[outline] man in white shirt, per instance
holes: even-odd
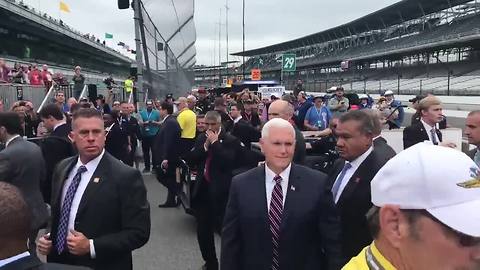
[[[102,117],[100,113],[94,109],[83,109],[76,112],[73,117],[71,138],[77,148],[79,155],[66,159],[59,163],[53,175],[52,212],[51,233],[40,238],[38,245],[40,253],[47,255],[48,262],[54,262],[77,265],[81,265],[104,270],[132,270],[132,251],[142,246],[148,241],[150,232],[150,217],[149,204],[146,198],[146,190],[140,172],[120,162],[104,150],[106,136]]]
[[[442,134],[438,128],[438,123],[442,121],[444,117],[442,113],[442,105],[441,100],[434,96],[429,96],[419,101],[419,110],[421,114],[420,122],[410,126],[404,129],[403,134],[403,143],[405,149],[420,142],[429,141],[435,145],[440,145],[454,148],[456,145],[450,142],[443,142]]]
[[[381,156],[381,152],[374,150],[373,143],[373,139],[375,135],[375,127],[370,115],[364,110],[351,111],[341,116],[338,123],[335,133],[337,136],[337,147],[341,159],[337,160],[333,166],[329,179],[329,183],[341,220],[342,242],[343,256],[348,259],[358,254],[364,246],[368,245],[372,241],[365,217],[365,215],[372,206],[370,198],[370,182],[378,170],[386,163],[387,159]]]
[[[326,187],[326,174],[292,163],[295,145],[295,130],[288,121],[277,118],[266,123],[262,130],[261,147],[265,157],[265,165],[250,170],[233,178],[222,233],[221,269],[235,270],[260,269],[339,269],[342,261],[340,247],[339,222],[330,192]]]
[[[470,150],[467,154],[479,167],[480,165],[480,152],[479,147],[480,149],[480,111],[476,110],[478,111],[473,111],[469,113],[466,119],[465,128],[465,135],[467,138],[469,143],[475,146],[474,150]]]

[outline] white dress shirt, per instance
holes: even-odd
[[[28,256],[30,256],[30,254],[27,250],[26,252],[16,255],[12,257],[7,258],[2,260],[0,260],[0,268],[8,264],[16,261]]]
[[[65,181],[62,192],[62,207],[66,193],[76,174],[79,167],[83,165],[88,169],[81,175],[81,179],[78,187],[74,196],[70,210],[69,220],[68,225],[68,231],[75,229],[75,221],[78,209],[79,206],[84,193],[93,174],[97,168],[100,161],[104,155],[105,151],[104,149],[99,156],[85,164],[81,162],[80,158],[78,158],[77,162],[70,172],[68,177]],[[90,240],[90,254],[93,259],[95,256],[95,252],[93,242],[93,240]]]
[[[16,135],[14,136],[8,140],[6,142],[5,147],[9,147],[7,146],[11,143],[10,142],[19,137],[22,137],[20,135]]]
[[[234,123],[235,124],[239,122],[242,118],[242,116],[240,116],[235,119],[233,119]]]
[[[423,125],[425,129],[429,139],[432,143],[434,142],[432,137],[431,130],[434,129],[436,130],[437,128],[435,124],[435,126],[431,126],[428,124],[422,119],[420,120]],[[436,142],[439,143],[440,143],[440,141],[436,132],[434,132],[436,138]]]
[[[373,150],[373,144],[368,150],[354,160],[350,162],[346,161],[346,163],[350,163],[351,167],[345,174],[343,178],[339,188],[336,196],[334,199],[335,203],[337,203],[343,191],[347,185],[350,179],[359,167]],[[336,181],[340,180],[338,179],[340,175],[340,173],[337,177]]]
[[[265,164],[265,174],[266,188],[267,208],[268,212],[270,209],[270,204],[274,187],[277,183],[273,180],[276,175],[272,170],[268,168],[267,164]],[[289,164],[289,166],[283,171],[278,175],[282,178],[282,179],[281,183],[283,196],[283,206],[285,203],[287,193],[289,177],[291,168],[291,164]]]
[[[66,122],[60,122],[54,126],[53,131],[54,131],[60,126],[66,124]]]

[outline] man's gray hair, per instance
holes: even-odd
[[[280,118],[275,118],[270,120],[263,126],[261,134],[263,139],[264,138],[268,138],[270,134],[270,130],[272,127],[279,128],[288,128],[292,133],[295,138],[295,130],[290,122]]]
[[[208,111],[205,116],[205,119],[208,120],[213,120],[217,122],[217,123],[221,123],[221,115],[216,111]]]

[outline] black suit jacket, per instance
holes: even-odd
[[[374,140],[373,139],[374,151],[378,153],[378,157],[387,161],[394,157],[396,154],[395,150],[391,147],[383,137],[379,137]]]
[[[382,166],[386,163],[386,159],[378,156],[378,154],[374,149],[361,164],[349,180],[342,193],[336,205],[340,214],[342,234],[342,247],[344,258],[350,258],[356,256],[363,248],[371,243],[372,239],[367,223],[365,215],[372,206],[371,199],[371,195],[370,182]],[[329,179],[329,184],[330,190],[344,166],[346,160],[340,159],[334,163]]]
[[[42,184],[41,189],[44,200],[46,203],[50,203],[51,199],[52,183],[52,178],[54,169],[57,164],[64,159],[76,155],[75,150],[73,145],[70,140],[66,137],[61,137],[50,135],[51,136],[32,138],[28,140],[38,145],[40,148],[45,161],[46,169],[46,181]]]
[[[421,122],[419,122],[415,124],[405,128],[403,131],[403,139],[404,149],[408,148],[420,142],[427,141],[429,140],[429,136],[426,130]],[[440,130],[436,128],[436,133],[441,143],[442,141],[442,134]]]
[[[75,221],[75,230],[81,232],[89,239],[93,239],[96,254],[96,258],[92,259],[90,255],[80,256],[75,256],[68,253],[59,255],[53,249],[48,257],[48,261],[87,266],[99,270],[132,270],[132,250],[142,247],[148,241],[150,233],[150,213],[149,204],[146,197],[146,190],[140,172],[122,163],[109,154],[105,152],[88,185],[81,199]],[[61,204],[61,196],[65,180],[78,160],[77,156],[64,160],[58,165],[53,176],[54,184],[52,195],[52,220],[51,237],[54,247],[59,223]]]
[[[180,149],[179,147],[181,135],[181,128],[177,120],[173,116],[169,115],[165,119],[161,126],[159,131],[156,136],[154,140],[153,153],[157,157],[153,159],[158,163],[154,165],[160,165],[163,160],[168,160],[169,165],[168,167],[168,171],[174,171],[179,161],[180,157]]]
[[[48,214],[40,188],[44,184],[46,175],[45,162],[39,147],[33,143],[26,141],[22,137],[17,137],[9,143],[7,147],[0,153],[0,180],[14,185],[19,188],[24,195],[27,204],[32,213],[32,229],[36,230],[47,224]]]
[[[135,117],[131,116],[130,117],[129,119],[122,117],[121,119],[122,129],[124,129],[127,133],[127,134],[130,138],[131,146],[132,144],[132,149],[134,149],[138,146],[137,144],[137,140],[142,137],[141,134],[141,129],[139,125],[138,121]]]
[[[105,147],[106,151],[108,151],[111,155],[120,160],[126,163],[128,159],[129,152],[128,151],[128,136],[127,132],[119,123],[115,123],[112,127],[106,138]]]
[[[343,264],[340,246],[340,232],[339,219],[333,203],[331,192],[327,188],[326,175],[303,166],[292,164],[290,173],[287,193],[283,210],[279,245],[280,269],[340,269]],[[266,195],[265,172],[265,166],[260,166],[237,176],[233,178],[222,234],[221,269],[236,270],[270,270],[272,263],[272,238],[270,230]]]
[[[252,142],[258,142],[261,136],[261,135],[260,131],[253,127],[250,123],[243,119],[241,119],[236,123],[234,123],[233,128],[231,134],[236,137],[243,143],[245,147],[250,148]]]
[[[71,130],[71,124],[66,123],[59,126],[54,130],[52,132],[50,135],[52,136],[61,137],[67,139],[68,139],[68,136]]]
[[[477,151],[476,147],[475,149],[470,150],[466,153],[473,161],[475,156],[475,155]]]
[[[67,265],[52,263],[43,263],[36,257],[31,255],[26,257],[25,257],[18,260],[10,263],[0,268],[0,270],[87,270],[92,268],[76,266]]]
[[[241,150],[241,145],[239,140],[233,136],[222,131],[219,136],[219,140],[210,146],[207,152],[205,151],[204,146],[206,139],[205,133],[199,135],[189,156],[189,164],[197,167],[197,173],[196,182],[192,196],[195,205],[195,200],[203,195],[211,196],[219,207],[220,213],[222,213],[225,207],[232,177],[233,170],[239,166],[239,162],[238,158]],[[212,158],[210,168],[210,175],[211,181],[208,186],[204,175],[205,165],[209,151],[212,151]],[[199,194],[202,192],[209,192],[209,194]],[[205,188],[207,186],[210,188]]]

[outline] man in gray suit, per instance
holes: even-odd
[[[473,144],[475,147],[474,149],[467,152],[467,154],[476,164],[480,166],[480,149],[479,151],[480,145],[480,110],[476,110],[478,111],[473,111],[469,113],[466,119],[465,130],[465,136],[467,137],[469,144]]]
[[[46,225],[48,217],[48,212],[41,193],[40,188],[41,182],[45,180],[45,163],[40,148],[36,145],[30,142],[26,141],[19,135],[22,129],[19,116],[15,113],[11,112],[4,112],[0,114],[0,141],[6,144],[6,148],[0,152],[0,181],[8,182],[18,187],[25,197],[28,206],[31,211],[32,218],[30,240],[30,246],[31,252],[35,252],[35,239],[39,229]]]

